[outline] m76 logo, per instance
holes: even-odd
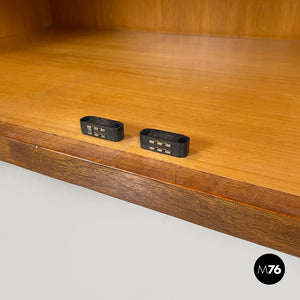
[[[276,274],[280,274],[282,271],[280,267],[280,265],[265,265],[263,266],[259,265],[257,270],[257,274],[270,274],[274,273]]]
[[[278,282],[283,278],[285,271],[285,266],[283,262],[280,257],[274,254],[264,254],[257,259],[254,265],[254,273],[256,277],[261,283],[271,285],[269,284],[274,284]]]

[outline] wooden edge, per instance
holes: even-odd
[[[132,173],[168,183],[191,189],[230,200],[241,202],[290,216],[300,218],[300,198],[299,196],[244,182],[204,172],[174,164],[137,155],[69,138],[55,135],[24,127],[0,121],[0,137],[11,140],[33,145],[79,158]]]
[[[152,209],[210,228],[300,257],[300,220],[298,216],[290,215],[232,199],[226,198],[194,188],[196,178],[189,173],[188,178],[192,178],[191,184],[184,177],[185,168],[180,167],[170,175],[162,180],[159,167],[161,163],[164,167],[169,164],[170,171],[177,166],[107,148],[22,127],[0,122],[0,159],[27,169],[91,189]],[[227,178],[220,178],[217,182],[213,181],[209,186],[217,183],[218,191],[222,191],[219,186],[230,187]],[[249,184],[249,192],[260,188]],[[270,195],[282,194],[280,192],[269,190]],[[210,174],[203,173],[204,178],[208,181]],[[147,167],[155,168],[151,173]],[[289,197],[293,195],[285,194]],[[156,172],[159,168],[160,172]]]

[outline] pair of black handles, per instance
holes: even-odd
[[[190,138],[184,135],[179,134],[155,129],[143,129],[140,133],[140,144],[141,148],[152,151],[160,153],[177,157],[186,157],[189,152],[189,148]],[[124,137],[124,124],[121,122],[99,117],[91,116],[86,116],[82,118],[81,117],[80,121],[82,133],[94,137],[116,142],[121,141]]]

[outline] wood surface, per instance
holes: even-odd
[[[126,29],[158,31],[180,32],[212,35],[245,36],[300,40],[300,0],[184,0],[103,0],[50,0],[53,16],[54,24],[59,27],[66,26],[73,26],[81,28],[98,29]]]
[[[149,159],[145,162],[141,157],[118,151],[80,141],[54,135],[18,126],[0,122],[0,159],[7,162],[50,176],[116,197],[152,209],[219,231],[291,254],[300,257],[300,219],[257,207],[207,194],[197,189],[193,189],[156,179],[156,172],[152,172],[152,177],[143,176],[135,171],[141,166],[130,164],[131,158],[135,161],[143,162],[157,170],[164,166],[164,171],[173,171],[172,165]],[[127,167],[131,171],[114,167],[119,161],[126,162]]]
[[[300,144],[300,72],[300,43],[294,41],[218,38],[159,33],[115,31],[68,31],[45,30],[41,32],[0,39],[0,159],[57,178],[80,185],[239,237],[299,256],[300,186],[300,166],[299,162]],[[187,158],[176,158],[144,150],[139,147],[139,131],[148,127],[181,133],[191,137],[191,151]],[[81,135],[79,119],[86,115],[94,115],[121,121],[125,124],[125,140],[116,143]]]
[[[41,28],[48,27],[51,25],[52,21],[50,6],[48,0],[0,0],[0,38],[11,35],[22,33],[36,29]]]

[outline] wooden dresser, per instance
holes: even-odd
[[[75,0],[0,0],[0,159],[37,172],[85,187],[201,225],[300,257],[300,4],[300,0],[189,0],[185,1],[173,0]],[[145,128],[154,128],[183,134],[191,137],[190,154],[185,158],[178,158],[140,149],[139,132]],[[98,116],[124,122],[125,139],[115,143],[81,134],[79,119],[86,115]]]

